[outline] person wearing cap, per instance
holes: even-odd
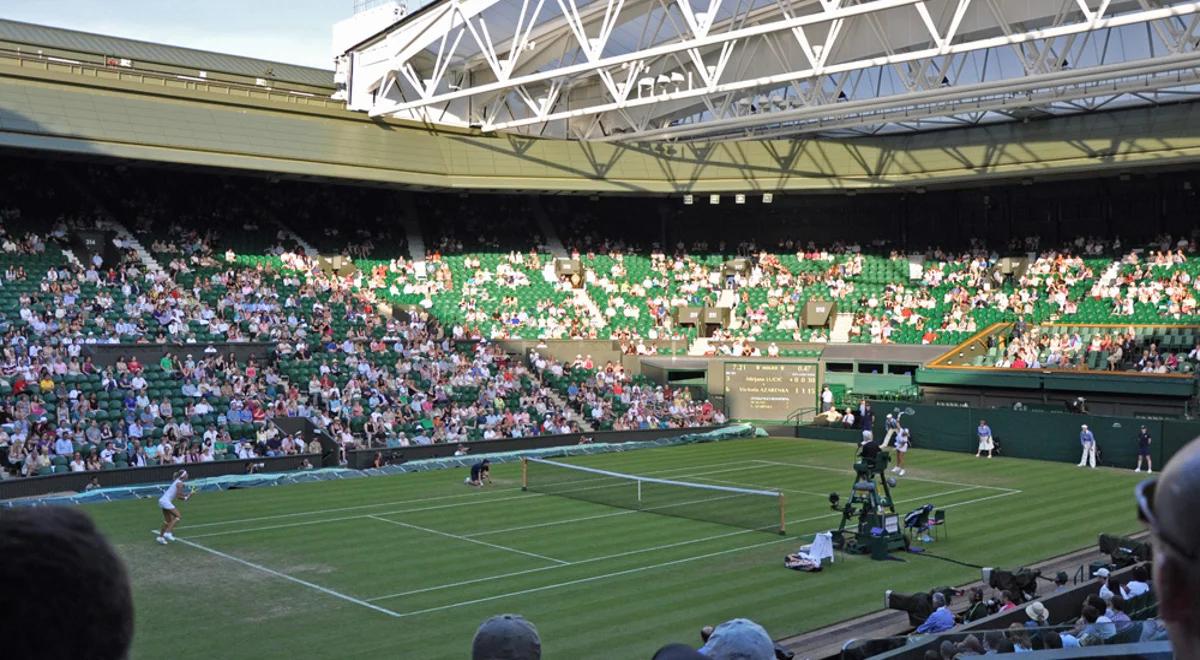
[[[479,626],[472,641],[472,660],[541,660],[541,641],[536,627],[520,615],[514,614],[504,614],[491,617]]]
[[[1152,473],[1152,466],[1150,453],[1151,437],[1145,425],[1142,425],[1137,438],[1137,463],[1135,468],[1135,472],[1141,472],[1143,461],[1145,462],[1147,475]]]
[[[1069,581],[1070,579],[1068,574],[1064,571],[1059,571],[1055,576],[1054,580],[1055,586],[1055,593],[1065,591],[1070,588]]]
[[[699,652],[712,660],[775,660],[774,642],[762,626],[748,619],[736,618],[718,625]]]
[[[994,441],[991,428],[986,424],[986,420],[981,419],[977,428],[978,443],[976,457],[980,457],[985,450],[989,459],[992,458],[994,449]]]
[[[880,447],[884,448],[888,447],[893,437],[899,432],[900,424],[893,414],[886,414],[885,423],[886,432]]]
[[[1096,466],[1096,454],[1095,437],[1086,424],[1082,424],[1079,436],[1082,449],[1081,459],[1077,467],[1083,467],[1087,466],[1094,469]]]

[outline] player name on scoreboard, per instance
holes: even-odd
[[[817,398],[817,365],[813,363],[726,363],[725,368],[725,397],[727,414],[732,418],[772,420],[784,420],[797,409],[815,407]]]

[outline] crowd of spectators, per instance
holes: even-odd
[[[71,223],[61,222],[51,234],[0,232],[0,289],[20,287],[15,318],[0,317],[3,340],[0,373],[0,467],[15,475],[281,456],[319,451],[319,443],[281,432],[272,422],[276,417],[305,417],[344,451],[357,448],[459,442],[583,430],[536,371],[460,324],[444,327],[426,313],[402,320],[380,315],[373,270],[341,275],[322,269],[317,259],[301,254],[282,231],[272,234],[250,220],[237,229],[275,237],[258,255],[243,255],[224,245],[221,230],[161,224],[141,215],[133,228],[160,268],[152,267],[128,239],[116,238],[117,263],[79,263],[62,252]],[[633,384],[623,393],[621,383],[606,383],[617,388],[618,415],[610,404],[596,408],[604,421],[619,429],[704,424],[712,413]],[[87,344],[159,345],[161,358],[142,365],[136,353],[100,367],[94,363]],[[494,276],[506,285],[521,285],[525,267],[540,268],[537,252],[510,255],[513,268],[499,267]],[[246,360],[217,350],[223,343],[271,342],[275,354]],[[26,270],[21,257],[44,257],[53,265],[43,272]],[[430,264],[446,287],[451,285],[449,271]],[[411,262],[394,261],[392,267],[411,268]],[[493,275],[479,272],[481,285]]]
[[[677,388],[656,384],[644,378],[634,378],[627,374],[621,364],[609,362],[601,366],[593,364],[590,356],[577,356],[575,360],[565,364],[535,351],[530,357],[534,368],[545,381],[556,386],[568,404],[596,428],[604,430],[638,430],[676,428],[701,425],[719,425],[725,422],[724,414],[706,400],[694,402],[687,388]]]

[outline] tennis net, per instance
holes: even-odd
[[[523,489],[553,495],[621,508],[722,524],[745,529],[785,531],[785,497],[781,492],[704,484],[626,474],[537,458],[524,458],[522,471]]]

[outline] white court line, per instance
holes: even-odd
[[[497,498],[477,497],[468,502],[432,506],[426,507],[378,512],[374,514],[360,514],[281,524],[188,535],[194,539],[286,528],[368,518],[374,515],[393,515],[467,506],[471,506],[546,496],[540,493]],[[725,468],[720,470],[690,473],[697,476],[749,469],[754,468]],[[256,519],[245,519],[241,521],[216,522],[203,525],[192,525],[181,529],[191,529],[209,525],[232,524],[232,522],[249,522]],[[407,500],[410,501],[437,501],[441,499],[453,499],[463,497],[461,494],[444,498],[427,498],[423,500]],[[518,491],[519,487],[518,488],[498,489],[491,492]],[[268,516],[258,519],[270,520],[276,517]],[[280,519],[293,514],[280,514]],[[345,507],[341,509],[354,509],[364,507]],[[600,490],[609,486],[594,487]],[[320,513],[320,510],[309,513]],[[335,511],[340,509],[330,509]]]
[[[374,514],[358,514],[354,515],[264,526],[220,531],[188,536],[194,539],[271,530],[369,518],[378,515],[394,515],[443,509],[511,501],[546,496],[538,493],[510,497],[482,499],[464,502],[409,509],[405,509],[381,512]]]
[[[395,615],[401,618],[451,609],[517,596],[540,592],[602,580],[685,563],[779,543],[791,539],[781,538],[759,543],[651,565],[644,566],[548,585],[439,606],[406,612]]]
[[[548,527],[585,521],[626,515],[638,513],[654,513],[677,507],[729,499],[737,496],[724,496],[720,497],[691,500],[638,509],[631,509],[602,514],[580,517],[575,517],[545,522],[529,524],[506,528],[479,532],[463,535],[471,538],[523,530]],[[613,508],[614,505],[600,504],[606,508]]]
[[[175,541],[222,558],[229,560],[260,571],[301,585],[354,604],[394,617],[401,617],[399,613],[371,603],[275,570],[202,545],[189,540],[177,537]],[[158,530],[150,530],[153,534],[158,535]]]
[[[493,530],[487,530],[464,535],[469,538],[540,528],[585,521],[628,515],[642,512],[634,508],[615,512],[588,516],[537,523]]]
[[[823,498],[827,497],[828,493],[820,493],[813,491],[783,488],[725,480],[708,478],[703,476],[697,477],[702,481],[708,481],[747,488],[771,488],[783,493],[793,493],[814,496]],[[752,468],[742,468],[745,469],[754,469]]]
[[[492,548],[502,550],[548,561],[561,565],[566,565],[570,562],[539,554],[488,542],[455,534],[381,517],[372,514],[369,518],[407,528],[416,530],[431,534],[459,540]]]
[[[941,484],[945,485],[968,486],[976,488],[1015,492],[1020,492],[1019,490],[1010,488],[978,484],[972,484],[960,482],[912,477],[902,477],[906,480]],[[847,474],[853,473],[855,470],[850,470],[817,465],[791,463],[758,459],[751,459],[751,462],[782,466],[804,468],[829,471]]]
[[[404,500],[397,500],[342,507],[338,507],[247,518],[208,522],[179,526],[180,531],[212,526],[229,525],[248,522],[255,522],[326,513],[330,513],[393,505],[476,497],[481,497],[480,492],[477,491],[463,494]],[[748,460],[732,463],[717,463],[684,468],[678,467],[649,471],[643,474],[651,475],[669,472],[699,469],[752,462]],[[489,489],[489,492],[507,492],[520,490],[519,487]],[[745,468],[737,468],[730,470],[724,470],[702,473],[713,474]]]
[[[689,545],[750,533],[755,533],[762,530],[745,529],[715,535],[595,557],[576,561],[568,562],[567,566],[575,566]],[[372,602],[451,588],[562,568],[564,566],[547,566],[514,572],[492,575],[468,580],[378,596],[367,599]],[[967,487],[926,496],[897,500],[894,504],[903,504],[975,489],[975,487]],[[787,526],[840,516],[841,512],[832,512],[804,518],[786,521]],[[944,506],[939,508],[950,508],[1016,494],[1022,491],[1013,491]],[[626,515],[637,511],[623,511],[618,513],[605,515]],[[572,521],[560,521],[554,524],[564,524]],[[798,537],[792,536],[792,541]]]

